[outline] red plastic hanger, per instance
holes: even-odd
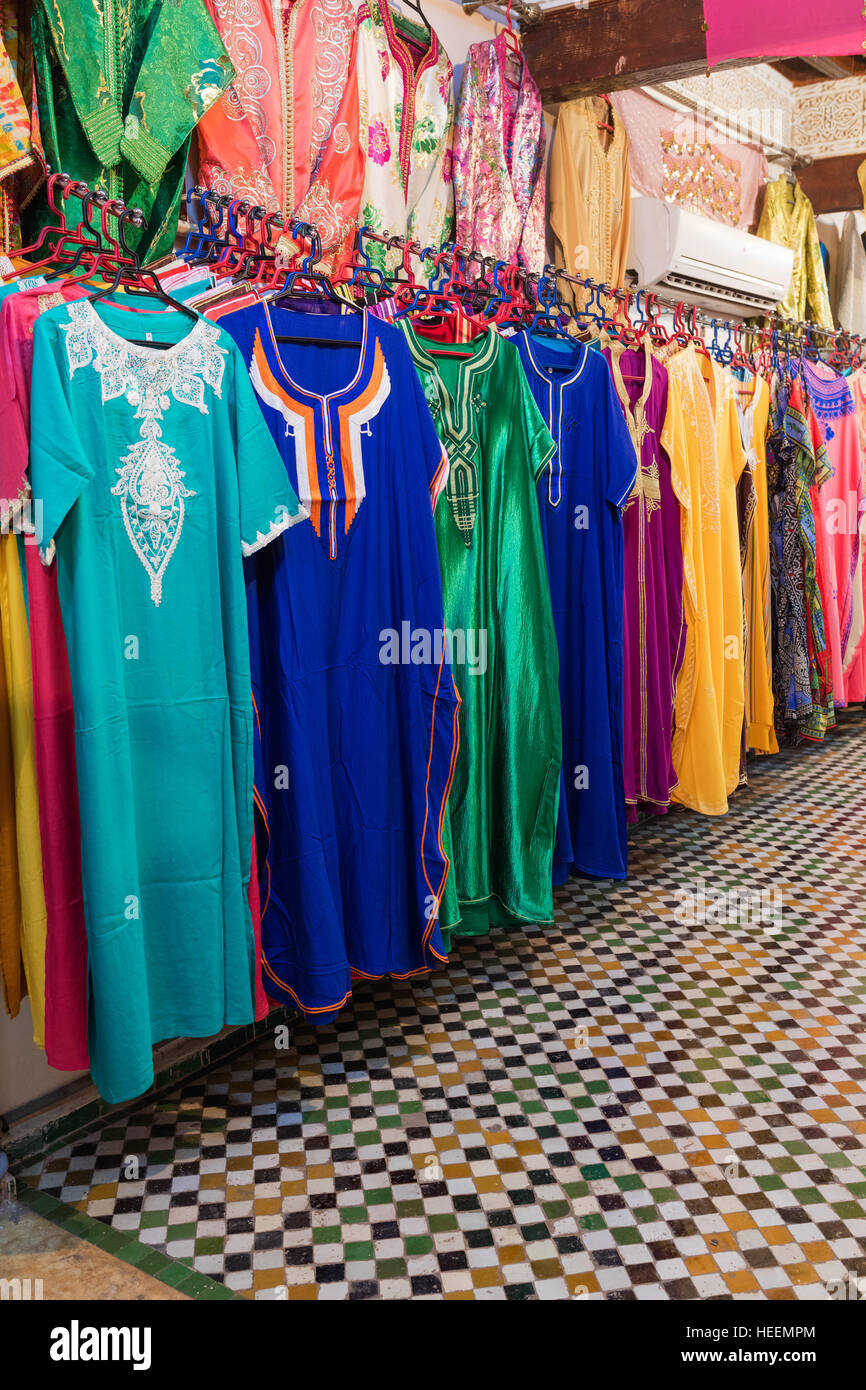
[[[612,134],[614,133],[614,127],[612,123],[612,106],[609,94],[603,93],[600,94],[607,105],[610,120],[606,122],[597,122],[597,129],[607,131]]]
[[[503,31],[504,44],[509,53],[515,57],[522,68],[523,58],[516,32],[513,27],[511,17],[511,8],[512,0],[508,0],[506,12],[506,27]],[[520,79],[515,80],[508,72],[508,54],[506,54],[506,60],[502,67],[506,83],[516,91],[520,90],[522,84]]]

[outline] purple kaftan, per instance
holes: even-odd
[[[614,344],[604,350],[640,462],[636,484],[623,512],[625,555],[624,669],[624,781],[628,820],[636,821],[639,807],[663,815],[670,804],[670,792],[678,784],[672,757],[675,686],[685,647],[685,622],[683,610],[683,564],[680,525],[680,507],[672,485],[670,461],[660,442],[667,408],[668,378],[667,368],[652,356]]]

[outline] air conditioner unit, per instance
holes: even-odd
[[[674,203],[643,197],[633,200],[628,269],[639,286],[714,310],[740,310],[743,315],[771,311],[783,300],[792,278],[794,254],[790,249],[704,217]]]

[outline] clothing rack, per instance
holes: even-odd
[[[803,347],[820,339],[826,348],[837,347],[860,351],[866,348],[866,339],[847,330],[826,328],[809,321],[790,320],[774,313],[765,315],[763,325],[716,319],[694,305],[688,311],[688,324],[695,329],[699,323],[713,330],[742,331],[757,335],[769,329],[782,338],[786,346]],[[561,281],[589,290],[600,307],[602,297],[637,310],[643,323],[648,318],[641,305],[652,311],[664,310],[673,314],[678,325],[683,324],[685,304],[648,290],[619,288],[548,265],[541,273],[515,268],[531,299],[537,300],[541,280],[557,285]],[[439,248],[422,248],[418,242],[400,235],[393,235],[386,229],[381,232],[359,227],[356,232],[367,240],[413,254],[421,263],[433,256],[450,266],[457,257],[466,265],[477,264],[483,273],[495,265],[491,257],[450,242]],[[270,226],[293,229],[301,237],[307,227],[319,236],[317,226],[289,217],[279,211],[268,213],[264,208],[196,184],[186,195],[198,199],[206,209],[209,205],[220,211],[230,209],[242,215],[249,213],[257,220]],[[66,197],[74,190],[76,196],[82,197],[87,185],[60,174],[57,179],[59,196]],[[140,209],[126,209],[124,204],[123,212],[127,218],[140,218]],[[119,200],[113,200],[112,208],[120,209]]]

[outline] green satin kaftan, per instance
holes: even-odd
[[[138,243],[139,254],[153,260],[171,251],[176,231],[192,129],[232,81],[235,71],[203,0],[101,0],[100,4],[82,4],[75,0],[35,0],[32,19],[34,58],[41,129],[46,158],[53,172],[63,171],[143,211],[149,225]],[[54,218],[42,196],[34,205],[30,229]],[[135,246],[136,234],[129,228],[128,241]]]
[[[484,934],[493,926],[552,921],[552,857],[558,806],[561,751],[558,654],[536,494],[536,480],[554,452],[554,443],[528,388],[515,348],[493,331],[458,345],[428,342],[407,319],[397,321],[405,334],[451,466],[446,497],[436,511],[436,530],[442,571],[445,621],[451,633],[452,671],[462,699],[459,750],[450,802],[452,866],[439,914],[443,937]]]

